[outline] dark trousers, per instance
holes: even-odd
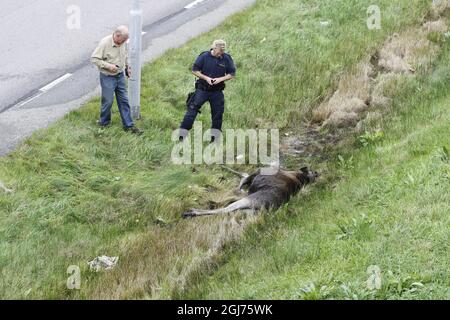
[[[179,128],[189,130],[191,130],[197,116],[198,112],[205,102],[209,101],[211,107],[212,129],[222,130],[222,124],[224,109],[224,96],[223,91],[210,92],[197,89],[195,95],[194,101],[189,107]]]
[[[114,93],[116,96],[116,98],[123,125],[126,128],[132,127],[134,124],[131,116],[131,112],[127,93],[125,77],[123,72],[115,76],[111,76],[100,73],[100,79],[102,95],[101,105],[100,124],[103,125],[108,125],[111,121],[111,109],[114,99]]]

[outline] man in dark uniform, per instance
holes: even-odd
[[[225,52],[226,46],[226,42],[222,40],[215,40],[210,51],[203,52],[196,60],[192,69],[193,74],[198,77],[196,84],[196,91],[192,101],[188,104],[188,109],[180,126],[180,142],[184,139],[188,132],[192,127],[201,107],[205,102],[209,101],[211,108],[212,128],[220,132],[222,129],[222,122],[224,110],[224,96],[223,91],[225,88],[225,82],[234,78],[236,73],[236,68],[233,60],[231,56]],[[212,143],[217,137],[212,134],[211,141]]]

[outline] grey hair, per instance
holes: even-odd
[[[119,26],[118,26],[115,31],[114,34],[120,36],[127,36],[129,35],[129,31],[127,26],[123,25]]]
[[[212,48],[219,48],[225,50],[227,46],[227,45],[226,41],[225,41],[221,39],[217,39],[219,40],[214,40],[213,45],[212,43]]]

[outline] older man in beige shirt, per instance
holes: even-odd
[[[128,61],[128,52],[126,43],[129,37],[128,27],[124,26],[119,26],[112,35],[103,38],[91,56],[91,62],[98,67],[100,74],[100,80],[102,92],[101,110],[100,117],[98,124],[103,127],[108,126],[111,121],[111,109],[114,99],[115,94],[124,130],[137,134],[142,134],[142,131],[135,127],[132,119],[126,86],[124,71],[126,70],[128,77],[131,72]]]

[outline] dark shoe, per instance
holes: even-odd
[[[143,133],[143,131],[134,126],[132,127],[127,127],[123,129],[127,132],[130,132],[137,135],[142,135]]]
[[[183,142],[184,141],[184,137],[183,136],[179,136],[179,142]]]
[[[110,125],[109,123],[105,124],[101,123],[100,119],[99,121],[98,119],[96,123],[97,125],[98,126],[102,128],[108,127]]]

